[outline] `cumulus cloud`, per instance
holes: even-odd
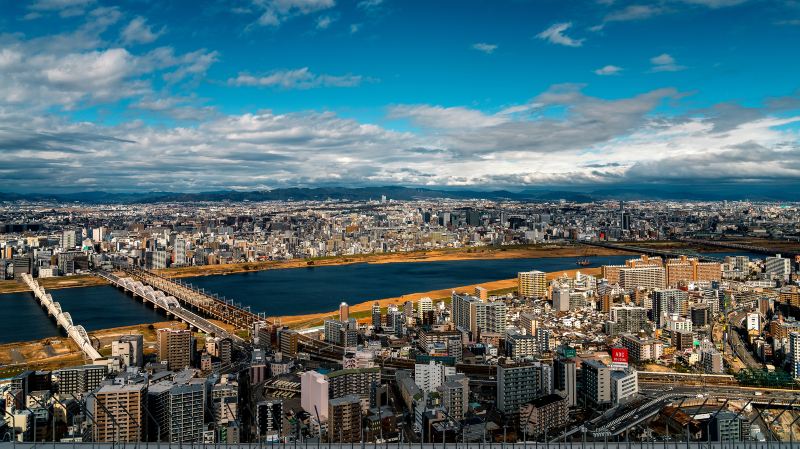
[[[71,17],[84,14],[87,8],[94,4],[96,0],[36,0],[29,5],[30,13],[24,17],[27,19],[33,19],[37,18],[43,13],[51,13],[56,12],[62,17]]]
[[[594,73],[602,76],[615,75],[619,73],[623,70],[622,68],[614,65],[607,65],[603,67],[595,70]]]
[[[487,54],[492,54],[498,47],[498,45],[480,42],[481,43],[476,43],[471,46],[475,50],[480,51]]]
[[[572,27],[572,22],[565,22],[563,23],[558,23],[554,24],[537,35],[536,37],[554,44],[572,47],[581,47],[585,39],[574,39],[566,35],[565,32]]]
[[[262,75],[254,75],[246,73],[241,73],[235,78],[228,79],[228,85],[239,86],[266,87],[277,87],[285,89],[306,89],[322,87],[354,87],[360,85],[364,79],[362,76],[349,74],[343,75],[316,74],[310,71],[308,67],[291,70],[281,70]]]
[[[163,35],[164,29],[157,31],[153,31],[152,27],[149,25],[144,17],[139,16],[134,18],[122,31],[121,36],[123,44],[127,45],[138,44],[147,44],[155,41],[159,36]]]
[[[673,57],[668,54],[664,53],[649,59],[652,65],[651,70],[653,72],[672,72],[684,70],[687,67],[680,65],[678,65]]]

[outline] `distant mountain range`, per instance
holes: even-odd
[[[551,189],[528,189],[519,191],[499,190],[484,191],[455,189],[451,190],[390,186],[350,188],[344,187],[293,188],[253,191],[214,191],[194,193],[159,192],[113,192],[93,191],[57,194],[47,193],[0,193],[0,201],[44,201],[98,204],[162,203],[167,202],[277,201],[338,200],[378,200],[383,195],[390,199],[401,200],[436,199],[440,198],[536,201],[556,201],[562,199],[574,202],[588,202],[600,200],[734,200],[743,199],[767,201],[798,201],[798,186],[772,186],[766,185],[740,187],[705,185],[701,186],[668,186],[661,188],[629,186],[579,190],[575,188]]]

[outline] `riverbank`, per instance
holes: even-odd
[[[577,257],[586,257],[631,254],[636,253],[605,248],[570,245],[522,245],[503,247],[477,247],[453,249],[444,249],[384,254],[369,254],[318,258],[309,260],[305,259],[257,262],[170,268],[155,271],[167,277],[179,278],[222,275],[280,269],[286,269],[345,265],[362,263],[377,264],[472,260]],[[109,284],[98,276],[86,275],[37,279],[46,290],[54,289],[88,287]],[[30,291],[24,283],[12,280],[0,281],[0,294]]]
[[[350,305],[350,316],[362,321],[370,321],[372,307],[376,301],[384,311],[390,305],[396,305],[400,306],[407,301],[417,302],[424,297],[430,297],[434,302],[450,300],[452,291],[473,293],[476,287],[482,287],[487,289],[490,295],[498,295],[512,292],[517,290],[517,279],[513,278],[468,285],[457,287],[408,294],[400,296],[362,302],[354,305]],[[326,319],[338,317],[338,311],[320,313],[274,317],[270,319],[290,328],[299,329],[308,328],[322,325]],[[582,273],[596,276],[600,274],[600,268],[565,270],[547,273],[547,279],[550,280],[563,275],[573,276],[578,270]]]
[[[580,245],[538,245],[476,247],[449,249],[443,249],[394,253],[367,254],[304,259],[201,266],[171,268],[158,270],[160,274],[176,278],[218,275],[279,269],[345,265],[362,263],[377,264],[472,260],[518,259],[531,258],[584,257],[635,254],[636,253],[607,248],[591,247]]]

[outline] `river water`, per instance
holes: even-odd
[[[547,272],[576,269],[575,257],[556,258],[473,260],[376,264],[361,264],[269,270],[256,272],[191,278],[185,280],[205,289],[250,306],[254,312],[265,312],[269,316],[315,313],[335,310],[340,302],[345,301],[351,304],[377,299],[516,277],[516,272],[536,269]],[[111,286],[51,290],[51,294],[72,317],[74,323],[84,326],[87,331],[161,321],[167,319],[138,300]],[[43,309],[39,307],[31,293],[0,294],[0,343],[31,340],[60,335],[59,330]],[[630,255],[591,257],[591,267],[609,264],[622,264]],[[720,258],[730,254],[713,254]]]

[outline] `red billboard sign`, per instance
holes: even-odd
[[[612,363],[621,363],[628,364],[628,349],[624,348],[612,348]]]

